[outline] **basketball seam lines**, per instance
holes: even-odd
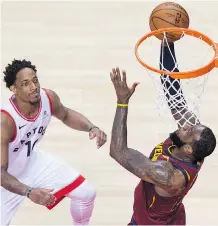
[[[157,29],[157,28],[154,23],[153,21],[153,17],[151,20],[154,27]],[[173,38],[168,37],[168,36],[167,32],[166,35],[167,38],[171,39]],[[164,36],[161,32],[160,35]]]
[[[166,34],[165,33],[166,37],[172,40],[175,40],[172,38],[176,38],[174,36],[167,33]],[[154,27],[158,30],[158,29],[155,25],[153,21],[153,17],[151,20]],[[161,32],[160,35],[164,36]],[[170,36],[171,36],[171,37],[170,38]]]
[[[186,16],[189,21],[189,16],[188,16],[184,13],[175,9],[167,9],[168,10],[173,10],[179,12],[185,16]],[[152,11],[151,18],[153,14],[160,11],[165,10],[167,10],[165,9],[160,9],[158,10],[157,10],[153,12]],[[187,13],[187,12],[186,11],[186,13]]]
[[[181,28],[179,27],[181,26],[178,26],[172,23],[167,21],[162,18],[158,17],[154,16],[156,17],[152,17],[152,21],[154,25],[153,19],[156,18],[160,19],[161,20],[174,26],[175,27]]]

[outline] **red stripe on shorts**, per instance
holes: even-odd
[[[77,179],[67,186],[55,193],[54,194],[55,198],[56,196],[56,201],[53,205],[47,206],[46,207],[50,210],[56,206],[56,205],[66,197],[66,193],[67,194],[75,189],[83,183],[85,179],[84,177],[80,175]]]

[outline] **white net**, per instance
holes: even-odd
[[[167,116],[171,116],[173,115],[178,125],[182,127],[187,124],[195,125],[200,119],[200,106],[203,93],[204,93],[204,89],[209,73],[200,77],[185,79],[174,79],[168,75],[161,75],[148,70],[147,70],[154,83],[157,90],[157,105],[159,114],[165,120]],[[181,34],[182,38],[178,41],[174,43],[174,46],[168,42],[166,32],[163,35],[162,45],[156,37],[152,37],[147,40],[147,43],[143,43],[141,50],[143,53],[151,51],[151,53],[143,56],[143,61],[151,66],[165,71],[176,72],[183,72],[193,70],[208,64],[212,59],[214,55],[214,51],[213,48],[201,40],[200,36],[198,40],[194,37],[186,35],[183,33]],[[158,55],[159,59],[156,59]]]

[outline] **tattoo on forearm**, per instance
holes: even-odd
[[[151,162],[151,160],[136,150],[127,147],[127,124],[126,124],[128,109],[126,108],[117,108],[112,130],[112,134],[110,151],[110,155],[121,165],[130,172],[142,179],[146,179],[155,183],[155,184],[167,186],[171,186],[172,182],[171,182],[174,171],[173,166],[169,162],[163,161]]]
[[[4,168],[1,168],[1,186],[5,188],[7,190],[13,193],[15,193],[19,195],[25,195],[26,191],[28,187],[28,186],[20,182],[14,177],[7,172]]]
[[[123,148],[127,147],[127,127],[126,122],[127,118],[128,108],[123,108],[117,107],[115,116],[113,124],[111,142],[111,155],[114,155],[118,157],[118,158],[122,158],[123,150]]]
[[[126,169],[132,173],[140,178],[146,177],[146,169],[150,160],[146,158],[145,157],[144,155],[137,151],[133,149],[127,148],[127,124],[126,124],[128,109],[126,108],[121,108],[117,107],[116,113],[113,125],[112,131],[112,135],[110,153],[113,158]]]

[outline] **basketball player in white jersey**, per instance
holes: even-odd
[[[37,149],[37,145],[44,135],[49,124],[52,115],[71,128],[76,130],[88,132],[90,140],[96,137],[97,147],[100,148],[106,141],[106,134],[97,127],[92,124],[88,119],[81,114],[62,105],[58,96],[53,90],[41,89],[38,79],[36,67],[26,60],[15,60],[5,68],[4,75],[4,80],[8,88],[14,93],[7,103],[1,107],[1,225],[9,225],[13,216],[14,216],[22,201],[27,197],[34,203],[45,206],[50,209],[56,206],[63,198],[67,197],[71,199],[71,206],[70,210],[74,225],[85,225],[89,224],[93,209],[96,192],[94,187],[86,181],[84,177],[69,166],[47,153],[41,152]]]

